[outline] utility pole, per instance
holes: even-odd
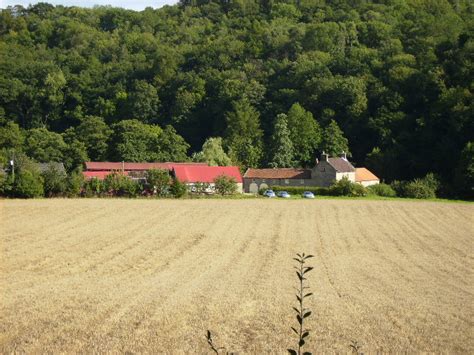
[[[14,159],[12,159],[11,161],[10,159],[10,163],[12,170],[12,180],[14,183],[15,179],[15,172]]]

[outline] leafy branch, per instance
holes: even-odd
[[[288,349],[288,352],[292,355],[301,355],[301,349],[306,343],[305,339],[309,336],[309,329],[304,329],[304,320],[310,316],[312,312],[308,309],[304,307],[304,299],[312,295],[312,293],[306,291],[310,288],[303,283],[306,279],[305,275],[314,268],[310,266],[305,266],[306,260],[315,256],[311,255],[307,255],[303,254],[297,254],[297,258],[294,258],[298,264],[295,268],[299,283],[299,288],[297,291],[296,297],[298,302],[298,307],[292,307],[296,313],[296,317],[299,326],[297,328],[291,327],[293,331],[298,337],[298,350]],[[311,355],[311,352],[304,352],[303,355]]]

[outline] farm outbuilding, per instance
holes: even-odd
[[[356,168],[355,176],[356,182],[364,186],[365,187],[373,185],[379,184],[380,182],[379,178],[372,173],[371,171],[366,168]]]
[[[315,166],[311,169],[286,168],[258,169],[249,168],[244,175],[244,192],[257,193],[261,190],[266,189],[272,186],[285,186],[292,187],[296,186],[319,187],[329,187],[333,182],[338,181],[345,177],[350,181],[359,183],[365,186],[367,186],[379,183],[378,178],[365,168],[360,168],[359,181],[357,179],[357,170],[347,158],[346,152],[342,152],[338,157],[331,157],[323,152],[320,160],[316,159]]]
[[[258,169],[249,168],[244,175],[244,192],[256,193],[260,190],[268,189],[271,186],[308,186],[312,183],[311,178],[311,169],[280,168]]]
[[[237,192],[242,193],[243,191],[243,180],[239,168],[236,166],[217,166],[183,165],[177,165],[173,167],[173,173],[177,180],[184,183],[192,189],[193,186],[198,183],[205,183],[209,185],[208,193],[214,192],[214,182],[216,178],[223,175],[234,179],[237,184]]]
[[[130,177],[131,179],[140,180],[144,179],[145,171],[152,169],[161,169],[166,170],[179,181],[186,184],[191,188],[194,184],[201,183],[209,184],[208,192],[212,193],[214,190],[214,179],[222,175],[235,179],[237,186],[237,191],[241,193],[243,190],[243,180],[238,166],[209,166],[205,163],[186,163],[164,162],[139,163],[131,162],[86,162],[83,174],[86,179],[96,178],[102,180],[112,173],[118,173]]]

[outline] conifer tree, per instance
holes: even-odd
[[[335,156],[339,154],[344,151],[344,152],[349,153],[348,140],[344,136],[342,131],[335,120],[331,120],[331,121],[325,129],[323,133],[322,146],[322,150],[331,156]]]
[[[321,129],[318,123],[310,112],[305,110],[299,103],[295,103],[291,107],[288,113],[287,118],[288,127],[290,132],[290,137],[294,150],[294,159],[298,165],[307,165],[312,163],[315,157],[315,153],[321,142]]]
[[[290,130],[288,129],[287,118],[287,114],[279,114],[276,119],[274,130],[273,134],[271,138],[271,160],[269,166],[276,168],[289,167],[294,166],[294,151],[293,144],[290,138]]]

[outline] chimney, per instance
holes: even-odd
[[[347,155],[345,151],[342,151],[341,155],[340,153],[340,158],[345,159],[343,160],[347,160]]]
[[[323,151],[321,155],[321,161],[325,161],[327,162],[329,157],[328,154],[327,154]]]

